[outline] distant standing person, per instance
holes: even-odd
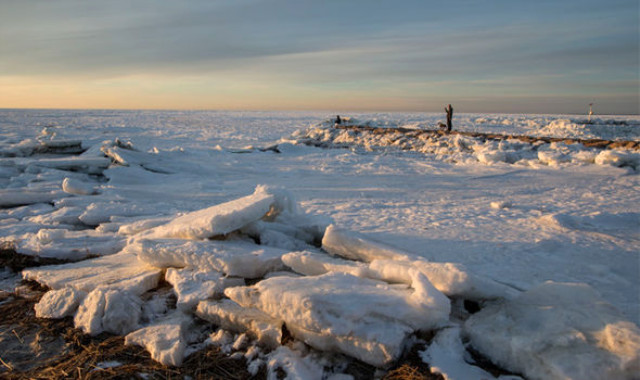
[[[447,116],[447,132],[450,132],[452,129],[452,122],[453,108],[450,103],[445,109]]]

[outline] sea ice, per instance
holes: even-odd
[[[460,380],[473,379],[492,380],[496,377],[478,367],[468,363],[465,359],[466,351],[461,340],[459,327],[458,326],[441,329],[433,339],[426,350],[420,352],[420,356],[425,363],[429,364],[431,372],[441,374],[445,380]]]
[[[424,259],[380,242],[374,241],[356,233],[332,226],[328,227],[323,240],[323,248],[330,253],[351,259],[364,261],[369,263],[367,270],[355,268],[351,269],[344,267],[333,267],[340,271],[355,270],[363,276],[393,282],[410,284],[412,280],[411,271],[415,269],[424,274],[435,287],[446,295],[478,300],[513,296],[517,293],[514,289],[496,282],[491,279],[469,273],[462,264],[430,262]],[[318,270],[325,270],[310,261],[308,256],[309,265],[314,264]],[[325,268],[332,270],[330,265],[324,263]],[[348,265],[347,261],[337,265]]]
[[[37,318],[47,318],[56,319],[66,317],[74,314],[82,300],[86,297],[87,293],[83,291],[68,287],[66,287],[61,289],[49,291],[43,295],[39,302],[34,307]]]
[[[281,257],[286,251],[276,248],[258,245],[242,241],[193,241],[174,239],[164,239],[162,240],[140,240],[126,247],[126,251],[136,253],[140,261],[149,265],[159,268],[175,267],[179,268],[186,267],[221,272],[229,276],[234,276],[246,278],[261,278],[268,272],[280,270],[282,266]]]
[[[331,224],[326,230],[322,242],[322,248],[331,254],[341,256],[353,260],[368,262],[378,259],[387,260],[385,259],[395,260],[397,259],[404,260],[408,259],[409,253],[403,251],[380,242],[374,241],[354,232],[345,230]]]
[[[127,253],[117,253],[117,254],[61,265],[42,266],[23,270],[22,274],[23,278],[36,281],[53,289],[60,289],[66,287],[71,287],[88,293],[100,286],[127,291],[133,294],[139,295],[157,286],[162,271],[139,262],[135,255]]]
[[[18,238],[14,238],[15,249],[22,254],[43,257],[49,257],[68,260],[76,260],[84,258],[88,256],[97,256],[110,255],[119,252],[126,244],[125,239],[111,234],[105,234],[91,230],[72,231],[64,229],[62,225],[58,225],[55,229],[40,228],[37,233],[28,233]]]
[[[617,310],[601,298],[587,284],[567,283],[557,283],[549,281],[524,293],[518,298],[490,306],[471,316],[464,325],[464,330],[474,347],[496,363],[512,371],[524,374],[528,379],[635,379],[640,371],[640,330],[634,323],[626,321]]]
[[[80,305],[74,319],[75,326],[84,332],[91,335],[96,335],[104,331],[120,335],[124,335],[137,328],[141,315],[142,302],[139,297],[123,290],[104,288],[97,288],[89,293],[84,299]]]
[[[185,338],[185,331],[192,322],[192,317],[179,311],[177,311],[150,325],[130,333],[125,338],[125,344],[130,345],[138,345],[144,347],[151,355],[153,359],[167,366],[180,366],[183,360],[187,342]]]
[[[96,194],[96,190],[93,184],[84,182],[68,177],[63,180],[62,184],[62,188],[64,192],[71,194],[82,195],[91,195]]]
[[[258,187],[255,192],[251,195],[204,209],[192,212],[179,217],[164,225],[159,226],[148,231],[144,234],[144,238],[170,238],[193,239],[204,239],[220,235],[228,234],[262,218],[269,213],[276,202],[276,197],[267,191],[265,187]]]
[[[225,277],[221,272],[200,269],[196,270],[188,268],[180,269],[172,268],[168,268],[165,275],[165,280],[172,285],[177,295],[177,304],[178,308],[188,311],[196,307],[199,301],[205,300],[214,296],[222,296],[225,288],[232,286],[242,286],[246,284],[242,278],[233,278]]]
[[[241,333],[247,333],[252,338],[257,340],[259,344],[269,348],[274,349],[280,345],[282,340],[282,320],[276,319],[257,309],[252,307],[242,307],[233,301],[226,299],[218,301],[203,301],[199,303],[195,314],[199,317],[215,324],[226,330]]]
[[[428,330],[438,327],[448,320],[450,308],[449,300],[434,288],[422,274],[414,272],[413,289],[393,287],[383,282],[355,277],[344,273],[333,273],[310,277],[276,277],[264,280],[251,287],[237,287],[225,289],[225,294],[243,307],[256,307],[273,318],[282,319],[293,336],[320,350],[341,352],[378,367],[385,367],[397,359],[402,351],[405,338],[414,330]]]

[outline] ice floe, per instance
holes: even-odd
[[[599,297],[592,288],[584,284],[546,282],[515,299],[487,307],[467,320],[464,329],[473,346],[496,363],[515,372],[523,373],[528,379],[633,379],[640,371],[640,329],[634,324],[625,320],[616,309]]]

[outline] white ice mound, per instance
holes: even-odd
[[[198,269],[200,270],[196,270],[188,268],[179,269],[173,268],[168,268],[166,272],[165,278],[173,287],[177,295],[177,307],[186,311],[193,309],[201,301],[215,296],[219,297],[223,295],[224,289],[230,286],[240,286],[245,285],[244,279],[240,278],[231,278],[225,277],[221,272]]]
[[[298,259],[307,261],[307,267],[314,265],[319,274],[329,271],[338,271],[350,273],[357,275],[355,271],[364,276],[390,282],[410,284],[413,279],[409,272],[414,269],[423,273],[436,288],[448,296],[462,297],[475,300],[498,298],[509,298],[519,293],[513,289],[490,279],[468,272],[462,264],[431,262],[380,242],[373,241],[357,233],[338,228],[332,225],[327,228],[322,244],[323,248],[332,254],[369,263],[367,270],[356,268],[347,269],[345,265],[352,266],[357,264],[347,262],[327,264],[324,258],[325,263],[320,265],[309,257]],[[293,264],[293,258],[286,259]],[[302,262],[296,264],[301,268]],[[318,260],[318,256],[314,256],[314,260]]]
[[[81,302],[86,297],[87,293],[83,291],[68,287],[56,290],[52,290],[44,294],[38,303],[34,307],[37,318],[47,318],[56,319],[68,316],[73,315]]]
[[[159,268],[178,267],[197,268],[201,270],[218,271],[230,276],[234,276],[246,278],[262,278],[266,273],[282,269],[281,256],[288,251],[276,248],[258,245],[242,241],[190,241],[174,239],[166,239],[162,240],[140,240],[126,247],[126,251],[136,253],[140,262]]]
[[[167,366],[180,366],[184,358],[184,354],[187,343],[184,335],[192,320],[191,316],[179,312],[175,312],[163,319],[151,325],[128,334],[125,338],[125,345],[138,345],[144,347],[151,355],[153,359]]]
[[[127,253],[118,253],[118,254],[61,265],[44,266],[36,268],[23,270],[22,274],[23,278],[36,281],[47,286],[52,289],[61,289],[65,287],[69,287],[86,292],[90,292],[99,286],[122,290],[139,295],[157,286],[162,271],[139,262],[135,255]]]
[[[196,311],[196,315],[201,318],[217,325],[223,329],[239,333],[246,333],[250,337],[257,340],[259,344],[272,349],[277,348],[281,343],[283,335],[282,332],[282,320],[271,317],[265,313],[253,307],[242,307],[233,301],[226,299],[218,301],[203,301],[199,303]]]
[[[372,240],[357,233],[339,228],[334,225],[329,225],[326,230],[322,242],[322,248],[331,254],[344,257],[353,260],[368,262],[378,259],[389,259],[393,260],[398,259],[408,259],[409,253],[383,243]]]
[[[84,332],[91,335],[96,335],[104,331],[120,335],[124,335],[137,328],[141,314],[142,306],[142,302],[139,297],[128,292],[114,289],[102,288],[98,288],[88,294],[80,305],[74,319],[75,326]]]
[[[378,367],[384,367],[394,362],[402,353],[405,338],[413,331],[434,329],[447,322],[450,310],[450,302],[445,296],[434,288],[425,276],[415,270],[412,290],[404,286],[392,286],[382,282],[341,273],[333,273],[310,277],[276,277],[264,280],[253,286],[228,288],[224,293],[243,307],[256,307],[273,318],[283,320],[292,335],[319,350],[341,352]]]
[[[473,346],[496,363],[512,371],[522,373],[529,379],[636,379],[640,369],[640,329],[634,324],[625,320],[615,308],[600,298],[592,288],[585,284],[546,282],[513,300],[488,307],[473,315],[465,324],[464,328]]]
[[[82,195],[91,195],[96,194],[96,190],[93,184],[81,181],[70,177],[66,177],[62,183],[62,190],[67,193],[71,194]]]
[[[285,207],[282,203],[278,204],[278,196],[275,195],[264,186],[258,186],[253,194],[248,196],[237,199],[183,215],[164,225],[159,226],[144,234],[144,238],[169,238],[194,239],[204,239],[220,235],[224,235],[241,228],[251,223],[259,220],[271,213],[277,213],[278,206]]]

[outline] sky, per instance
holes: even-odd
[[[596,114],[640,114],[639,43],[639,2],[635,0],[473,0],[351,0],[195,0],[191,1],[145,0],[76,1],[60,0],[0,0],[0,108],[74,108],[264,110],[390,111],[441,111],[450,102],[458,112],[517,113],[586,113],[591,102]]]

